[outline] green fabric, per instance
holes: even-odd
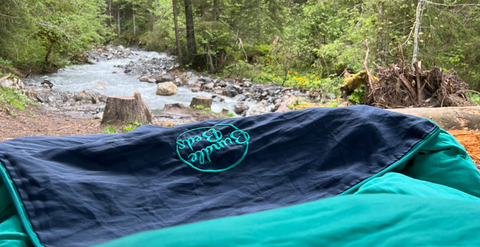
[[[463,147],[448,132],[441,130],[440,134],[434,139],[425,145],[418,154],[401,173],[407,176],[457,189],[474,196],[480,197],[480,175],[473,162]]]
[[[435,199],[404,195],[380,194],[362,194],[341,196],[274,210],[241,216],[224,218],[154,231],[140,233],[116,240],[100,246],[105,247],[150,246],[270,246],[476,246],[480,245],[480,224],[477,219],[480,219],[480,203],[446,199]]]
[[[425,198],[452,199],[468,201],[480,203],[480,198],[471,195],[458,190],[446,186],[411,178],[399,173],[391,172],[381,177],[375,178],[364,185],[354,194],[374,194],[381,193],[411,195]]]
[[[152,231],[139,233],[109,242],[100,246],[285,246],[379,246],[480,246],[480,202],[480,175],[464,149],[452,136],[442,129],[439,133],[433,133],[424,142],[420,143],[400,160],[375,176],[363,182],[340,196],[283,208],[245,215],[218,219]],[[0,183],[0,246],[32,246],[31,242],[23,229],[5,184]]]
[[[241,216],[230,217],[152,231],[135,234],[101,245],[102,247],[121,246],[190,246],[380,246],[480,246],[480,197],[480,175],[464,149],[452,136],[442,129],[439,134],[411,151],[414,156],[409,160],[402,160],[392,165],[391,171],[379,174],[355,188],[340,196],[298,205]]]
[[[22,247],[33,246],[23,228],[14,206],[13,202],[3,181],[0,178],[0,247]]]

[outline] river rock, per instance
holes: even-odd
[[[233,98],[237,101],[245,101],[246,97],[242,94],[239,94],[237,95]]]
[[[200,81],[207,84],[208,83],[213,83],[213,79],[207,77],[203,77],[198,80]]]
[[[245,103],[241,102],[243,103],[239,103],[234,106],[234,112],[239,115],[243,114],[248,108],[248,107]]]
[[[336,95],[332,93],[328,93],[324,96],[328,99],[332,99],[330,100],[336,99]]]
[[[270,113],[270,109],[269,109],[263,104],[259,103],[249,107],[249,108],[246,113],[246,117],[257,115],[265,114],[266,113]]]
[[[4,88],[8,88],[14,90],[21,90],[25,88],[24,83],[19,79],[6,76],[0,79],[0,87]]]
[[[75,104],[95,104],[99,102],[99,100],[98,93],[90,89],[85,89],[76,94],[74,98],[77,103]]]
[[[44,79],[44,81],[40,84],[43,86],[48,88],[52,88],[53,87],[53,83],[49,80],[48,79]]]
[[[156,95],[167,95],[165,96],[176,94],[178,91],[178,89],[176,85],[172,82],[166,82],[162,83],[158,83],[157,87]]]
[[[139,79],[139,81],[144,82],[149,82],[147,81],[151,78],[148,76],[141,76]]]
[[[212,95],[213,101],[214,102],[225,102],[225,98],[217,95]]]
[[[157,81],[158,82],[165,82],[174,81],[174,77],[169,75],[164,75],[166,76],[159,77]]]
[[[212,90],[214,87],[214,83],[212,82],[205,84],[204,87],[205,90]]]
[[[182,78],[175,78],[174,83],[176,84],[174,85],[180,86],[184,85],[183,84]]]
[[[165,112],[172,112],[181,110],[187,108],[181,103],[175,103],[171,104],[165,104],[163,110]]]
[[[157,80],[153,78],[150,78],[146,81],[149,83],[156,83],[157,81]]]

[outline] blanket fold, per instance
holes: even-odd
[[[424,149],[438,139],[441,131],[434,123],[428,120],[365,106],[357,106],[337,109],[309,109],[280,114],[268,114],[245,118],[217,119],[170,128],[147,125],[126,134],[61,137],[24,137],[0,143],[0,172],[26,231],[35,246],[89,246],[103,243],[135,233],[225,217],[245,215],[272,209],[278,209],[360,191],[361,187],[390,172],[403,172],[436,184],[435,178],[420,170],[429,168],[421,158],[433,152]],[[468,193],[473,197],[480,193],[453,180],[445,186]]]

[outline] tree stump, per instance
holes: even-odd
[[[211,108],[211,107],[213,100],[212,98],[202,96],[198,96],[193,98],[192,99],[190,106],[191,107],[203,105],[206,108]]]
[[[102,120],[101,124],[126,124],[131,123],[137,121],[138,123],[145,124],[152,122],[152,114],[145,101],[141,98],[141,94],[139,92],[135,92],[134,97],[122,96],[107,97],[105,109]]]

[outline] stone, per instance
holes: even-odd
[[[336,106],[340,108],[341,107],[345,107],[353,105],[353,104],[347,101],[344,102],[343,101],[340,105]]]
[[[187,80],[187,85],[191,85],[189,86],[197,84],[197,79],[193,78],[191,78]]]
[[[202,96],[193,97],[189,107],[193,107],[202,105],[206,108],[211,108],[211,107],[213,100],[212,98]]]
[[[259,103],[252,106],[250,106],[246,113],[246,117],[250,116],[259,115],[267,113],[270,113],[270,109],[269,109],[263,104]]]
[[[207,77],[203,77],[198,80],[205,83],[213,83],[213,79]]]
[[[248,107],[245,103],[241,102],[243,103],[239,103],[234,106],[234,112],[239,115],[240,115],[245,112],[248,108]]]
[[[161,82],[175,81],[174,80],[175,78],[174,77],[169,75],[165,75],[165,76],[160,77],[158,81]]]
[[[99,103],[99,100],[98,93],[90,89],[86,89],[79,92],[79,93],[74,96],[75,101],[80,103],[77,104],[95,104]]]
[[[109,60],[113,59],[113,55],[111,53],[109,56],[108,54],[107,60]]]
[[[222,108],[221,112],[220,113],[221,115],[228,116],[230,113],[228,109]]]
[[[151,78],[148,76],[141,76],[139,79],[139,81],[144,82],[149,82],[147,81]]]
[[[103,112],[101,112],[96,114],[92,117],[95,119],[102,119],[103,117]]]
[[[240,101],[245,101],[246,98],[247,97],[242,94],[239,94],[234,97],[234,98],[237,102]]]
[[[217,95],[212,95],[213,101],[214,102],[225,102],[225,98]]]
[[[291,111],[293,110],[289,108],[288,105],[293,104],[295,102],[296,98],[295,96],[290,96],[290,97],[286,99],[282,102],[281,101],[280,105],[275,112],[279,113]]]
[[[232,97],[232,98],[236,96],[238,94],[236,90],[232,89],[225,89],[224,91],[223,89],[222,95],[224,95],[228,97]]]
[[[176,94],[178,91],[178,89],[176,85],[172,82],[166,82],[162,83],[159,83],[157,86],[156,95],[167,96]]]
[[[328,99],[332,99],[330,100],[335,99],[336,99],[336,95],[332,93],[328,93],[324,96]]]
[[[205,84],[205,87],[204,85],[205,90],[212,90],[214,87],[214,83],[213,82]]]
[[[146,81],[149,83],[157,83],[157,80],[153,78],[150,78]]]
[[[40,84],[43,86],[48,88],[52,88],[53,87],[53,83],[49,80],[48,79],[44,79],[44,81]]]
[[[217,83],[216,82],[216,86],[225,87],[227,86],[227,83],[225,81],[221,80]]]
[[[181,78],[175,78],[174,83],[176,84],[174,85],[181,86],[183,85],[183,82]]]
[[[181,103],[175,103],[171,104],[165,104],[163,110],[165,112],[169,112],[181,110],[187,108]]]

